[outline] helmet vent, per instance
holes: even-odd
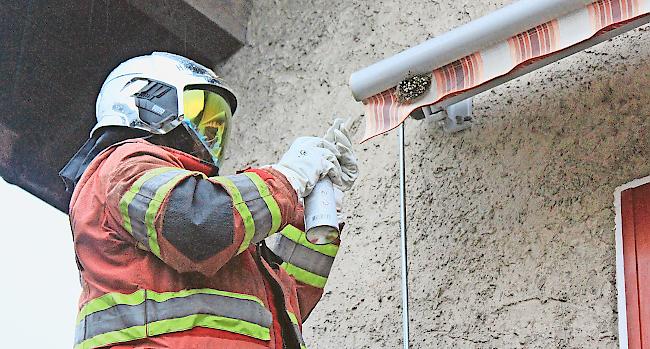
[[[139,118],[156,131],[164,133],[169,123],[176,121],[179,114],[178,109],[178,101],[175,87],[156,81],[151,81],[139,91],[132,96],[135,98],[135,104],[138,108],[139,112]]]

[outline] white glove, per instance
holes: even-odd
[[[350,140],[349,133],[346,127],[343,119],[337,118],[334,122],[333,126],[329,128],[324,137],[324,139],[334,144],[340,155],[337,156],[341,167],[341,181],[342,183],[339,187],[344,191],[349,190],[352,186],[358,176],[358,162],[352,148],[352,144]]]
[[[346,214],[343,208],[343,203],[342,203],[344,195],[344,194],[341,190],[334,186],[335,206],[336,204],[337,220],[339,225],[340,225],[345,222],[346,218]]]
[[[328,176],[334,185],[341,187],[343,185],[341,169],[338,158],[341,155],[334,144],[322,138],[314,137],[301,137],[296,139],[289,149],[282,157],[279,162],[271,167],[284,175],[290,183],[296,192],[299,198],[303,198],[309,195],[313,188],[320,178]]]

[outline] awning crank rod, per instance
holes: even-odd
[[[407,251],[406,224],[405,182],[405,159],[404,152],[405,148],[404,137],[404,122],[399,127],[399,132],[398,134],[399,142],[400,180],[400,218],[401,240],[401,272],[402,304],[403,340],[403,349],[409,349],[409,322],[408,299],[408,274]]]

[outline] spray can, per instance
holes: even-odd
[[[317,182],[309,196],[304,199],[306,237],[309,242],[317,245],[321,245],[330,243],[337,239],[339,235],[339,231],[336,208],[335,198],[333,185],[329,178],[325,177]]]

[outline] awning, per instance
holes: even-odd
[[[366,129],[362,142],[391,130],[399,125],[416,109],[427,106],[445,107],[537,69],[642,25],[650,21],[650,0],[547,0],[524,0],[511,5],[357,72],[350,77],[350,84],[355,98],[364,102],[366,114]],[[396,87],[400,81],[422,73],[431,74],[431,84],[423,94],[414,99],[400,102],[396,95]]]

